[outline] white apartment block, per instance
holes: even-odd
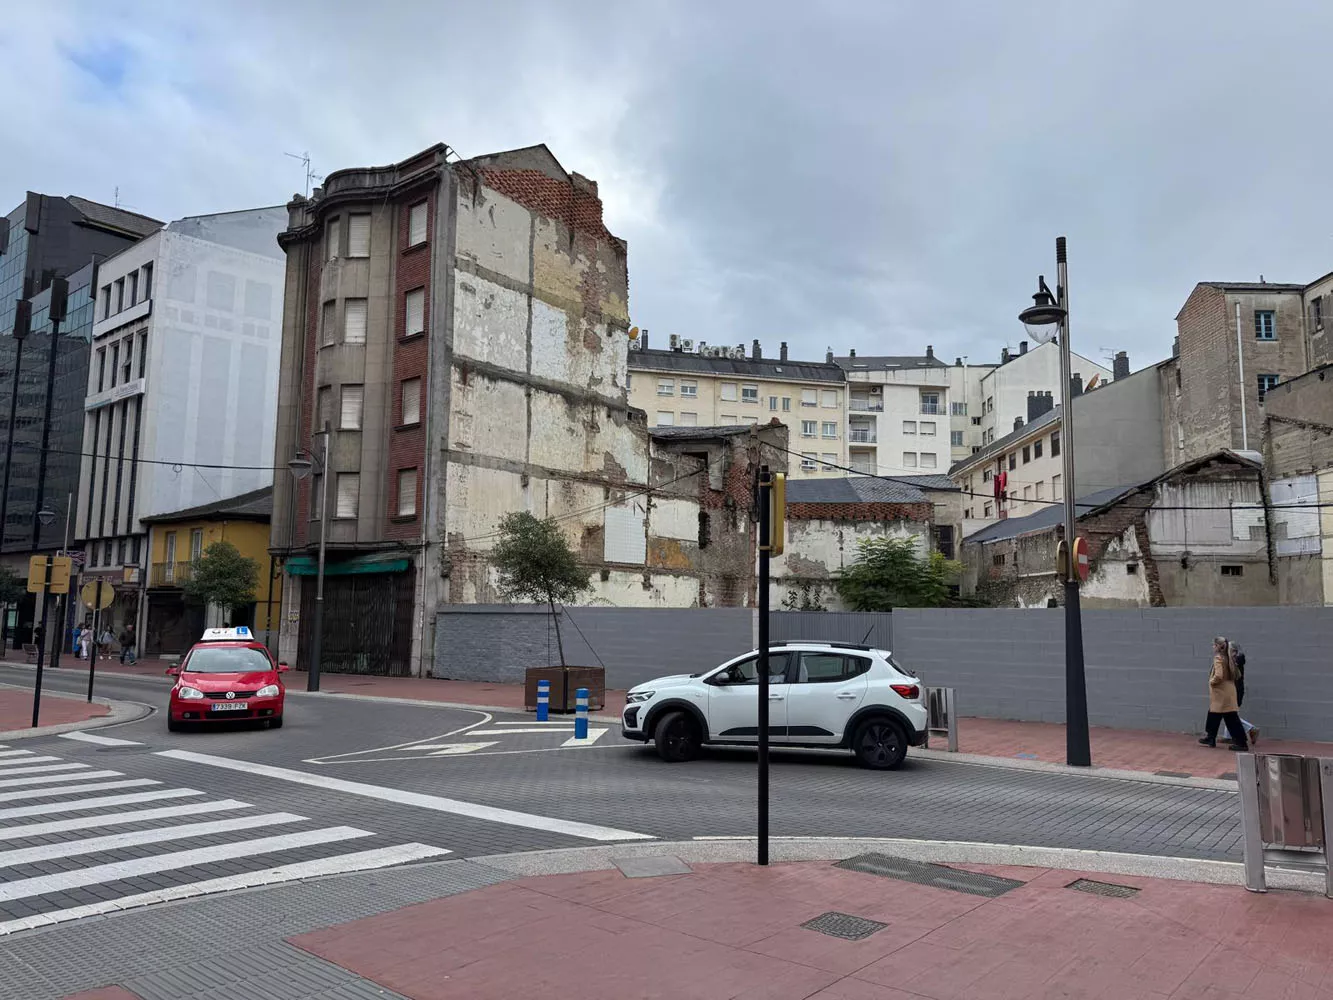
[[[951,464],[950,379],[948,366],[936,358],[930,345],[924,356],[858,356],[854,350],[848,356],[834,359],[847,375],[847,436],[849,463],[855,472],[873,475],[908,475],[948,471]]]

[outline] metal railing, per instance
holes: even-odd
[[[848,440],[854,443],[877,443],[877,436],[875,431],[870,429],[856,428],[850,428]]]
[[[1238,753],[1237,764],[1246,888],[1259,893],[1267,890],[1267,868],[1317,873],[1324,877],[1325,895],[1333,899],[1333,867],[1330,863],[1330,853],[1333,849],[1333,758],[1308,757],[1299,755]]]
[[[924,415],[945,415],[945,409],[943,405],[938,403],[930,403],[922,402],[920,408],[920,413]]]
[[[872,400],[851,398],[849,401],[849,407],[851,411],[868,412],[882,412],[884,408],[882,400]]]
[[[193,562],[160,562],[152,564],[150,574],[149,585],[153,587],[179,587],[192,578]]]

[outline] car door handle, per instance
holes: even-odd
[[[780,694],[769,694],[769,701],[777,701],[784,700],[785,696]]]
[[[853,700],[859,696],[853,692],[841,692],[836,695],[837,698],[843,700]]]

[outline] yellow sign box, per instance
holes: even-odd
[[[47,556],[31,556],[27,581],[27,591],[33,593],[41,593],[45,589],[46,581],[46,566]]]

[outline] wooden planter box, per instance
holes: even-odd
[[[605,669],[600,667],[565,666],[529,667],[525,673],[525,706],[528,711],[536,711],[537,684],[538,680],[548,680],[550,684],[550,711],[573,713],[576,708],[576,695],[578,688],[583,687],[589,690],[589,711],[599,711],[604,707],[605,695]]]

